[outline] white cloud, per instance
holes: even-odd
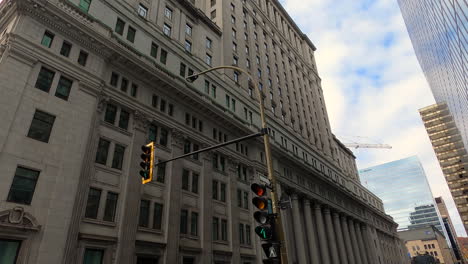
[[[363,168],[415,155],[419,157],[427,175],[434,196],[442,196],[446,202],[459,235],[467,235],[456,211],[455,206],[417,110],[434,103],[434,99],[414,54],[413,48],[396,0],[344,0],[336,1],[314,0],[283,0],[284,7],[317,47],[316,59],[333,131],[339,137],[344,134],[348,135],[365,136],[394,146],[392,150],[365,149],[356,151],[358,167]]]

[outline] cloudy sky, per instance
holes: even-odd
[[[459,236],[466,236],[463,226],[419,115],[418,109],[436,103],[418,63],[396,0],[282,0],[283,5],[300,27],[317,47],[316,59],[333,131],[344,142],[355,141],[365,143],[386,143],[392,146],[392,150],[376,149],[365,149],[353,150],[357,157],[357,161],[359,169],[415,155],[421,160],[434,196],[442,196],[448,205],[451,216]]]

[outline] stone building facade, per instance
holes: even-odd
[[[256,132],[259,128],[258,100],[248,83],[247,77],[228,70],[205,75],[192,84],[185,81],[186,76],[213,66],[234,64],[249,70],[261,86],[265,100],[272,144],[275,174],[279,179],[278,189],[292,198],[293,209],[282,211],[290,263],[365,263],[402,263],[403,256],[394,221],[385,214],[381,200],[360,185],[353,154],[331,134],[319,78],[314,59],[315,47],[299,29],[277,1],[156,0],[126,1],[88,0],[4,0],[0,5],[0,104],[3,120],[0,131],[0,249],[5,252],[3,263],[261,263],[262,255],[259,239],[253,234],[254,225],[249,186],[267,172],[261,140],[253,140],[169,163],[157,169],[154,181],[143,186],[138,174],[140,146],[155,140],[157,160],[163,160],[211,145]]]

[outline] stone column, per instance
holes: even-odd
[[[365,248],[361,231],[360,224],[361,223],[355,222],[355,226],[356,234],[360,251],[361,255],[362,263],[364,264],[368,264],[368,260],[366,252],[366,248]]]
[[[353,250],[348,225],[346,216],[342,215],[341,218],[341,223],[343,234],[343,235],[345,242],[345,246],[347,254],[349,264],[356,264]]]
[[[350,232],[351,242],[355,258],[356,264],[361,264],[364,262],[362,262],[359,248],[354,226],[354,223],[352,219],[349,219],[348,224],[348,228]]]
[[[362,234],[364,242],[368,256],[369,260],[368,259],[369,263],[378,263],[378,261],[376,253],[376,248],[373,242],[373,240],[370,233],[370,229],[369,228],[368,229],[366,224],[365,224],[361,226],[362,232]]]
[[[333,221],[336,238],[338,249],[339,254],[341,261],[340,263],[344,264],[348,264],[346,253],[345,244],[340,224],[339,215],[337,212],[333,212]]]
[[[335,233],[333,229],[333,223],[331,217],[329,208],[325,208],[324,211],[325,220],[326,224],[327,231],[328,243],[330,249],[331,259],[333,264],[340,264],[340,259],[338,253],[335,236]]]
[[[311,201],[307,199],[305,199],[304,204],[304,208],[306,224],[308,241],[310,258],[311,264],[319,264],[320,262],[320,255],[317,242],[316,235],[316,229],[314,225],[314,221],[312,219],[311,205]]]
[[[318,237],[321,255],[321,260],[322,260],[321,264],[330,264],[330,256],[328,250],[327,242],[327,238],[325,232],[325,227],[321,210],[321,208],[320,204],[315,203],[317,204],[314,204],[315,213],[315,217],[317,225]]]
[[[295,193],[291,196],[292,200],[292,211],[293,215],[294,231],[296,243],[296,250],[298,261],[299,264],[306,264],[307,260],[303,236],[305,231],[301,223],[301,217],[299,209],[299,204],[298,197]]]

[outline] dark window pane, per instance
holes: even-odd
[[[133,43],[135,39],[136,31],[135,29],[129,26],[128,29],[127,36],[127,40],[128,40]]]
[[[193,144],[193,152],[198,151],[199,149],[199,145],[195,144]],[[192,157],[193,159],[198,160],[199,158],[199,154],[193,154]]]
[[[242,191],[238,189],[237,192],[237,203],[238,207],[242,207]]]
[[[191,235],[193,236],[197,236],[198,234],[198,213],[194,212],[192,212],[191,217]]]
[[[55,96],[65,100],[69,100],[68,99],[73,81],[69,79],[62,76],[61,75],[56,91]]]
[[[161,133],[159,144],[163,146],[167,146],[168,138],[168,132],[165,128],[161,128],[160,135]]]
[[[54,37],[54,34],[50,32],[46,31],[43,36],[41,43],[42,45],[48,47],[46,48],[50,48]]]
[[[112,168],[115,168],[121,170],[122,168],[123,161],[125,149],[125,147],[117,144],[115,146],[113,159],[112,164]]]
[[[69,56],[72,46],[71,44],[65,41],[62,44],[61,51],[60,49],[60,54],[66,57],[70,57]]]
[[[101,190],[93,188],[90,188],[88,195],[87,205],[86,206],[85,217],[88,218],[96,219],[98,214],[99,205],[101,194]]]
[[[180,233],[183,234],[187,234],[188,215],[188,211],[183,209],[182,211],[181,209],[180,224]]]
[[[160,111],[165,112],[166,110],[166,101],[165,100],[161,100],[160,103]]]
[[[162,228],[162,219],[163,209],[163,205],[158,203],[155,203],[154,206],[153,227],[153,229],[161,230]]]
[[[107,195],[105,208],[103,220],[106,221],[114,222],[118,198],[118,194],[116,193],[108,192]]]
[[[166,51],[162,49],[161,50],[160,61],[162,64],[166,64],[167,60],[167,55],[168,55],[167,51]]]
[[[130,113],[124,110],[121,110],[120,114],[119,123],[119,127],[126,130],[128,129],[129,117]]]
[[[88,247],[85,251],[84,257],[83,264],[102,264],[104,252],[103,250],[93,249],[88,249]]]
[[[157,107],[158,97],[159,96],[153,95],[152,98],[152,106],[156,108]]]
[[[115,122],[116,115],[117,111],[117,107],[111,104],[107,104],[106,109],[104,120],[105,121],[109,123],[114,124]]]
[[[47,143],[49,139],[53,125],[55,120],[55,116],[49,114],[38,110],[36,110],[28,133],[28,137]]]
[[[184,143],[184,154],[187,154],[191,152],[191,142],[186,140]]]
[[[194,193],[198,193],[198,189],[199,175],[195,173],[192,173],[192,192]]]
[[[144,227],[148,227],[149,221],[149,211],[150,201],[146,200],[141,200],[140,207],[139,222],[139,226]]]
[[[213,217],[213,222],[212,231],[213,237],[212,237],[214,241],[219,240],[219,232],[218,234],[219,226],[219,219],[215,217]]]
[[[166,168],[166,164],[162,164],[162,165],[157,166],[157,176],[156,181],[162,183],[164,183],[165,179]],[[160,161],[162,161],[161,159]]]
[[[248,199],[249,201],[248,197],[249,193],[248,192],[244,192],[244,208],[247,209],[249,208],[249,204]]]
[[[156,142],[157,136],[157,126],[153,125],[150,125],[149,127],[148,140],[151,142]]]
[[[79,7],[79,8],[85,12],[88,12],[90,7],[91,1],[92,0],[80,0]]]
[[[96,163],[106,165],[107,161],[108,152],[110,144],[110,141],[100,138],[96,155]]]
[[[138,88],[138,85],[137,85],[133,83],[132,82],[131,89],[131,95],[132,97],[136,97]]]
[[[152,57],[157,58],[158,45],[157,45],[154,43],[152,43],[151,47],[150,54]]]
[[[191,257],[183,257],[183,264],[194,264],[195,262],[195,258]]]
[[[77,61],[79,65],[85,66],[87,61],[88,55],[89,54],[84,51],[80,50],[79,56]]]
[[[248,225],[245,226],[246,232],[246,239],[247,245],[251,245],[251,233],[250,226]]]
[[[218,199],[218,182],[214,180],[212,182],[212,198],[216,200]]]
[[[5,264],[15,264],[17,260],[18,255],[21,244],[21,241],[17,240],[0,239],[0,263]]]
[[[221,240],[226,241],[228,240],[227,235],[227,220],[223,219],[221,221]]]
[[[129,83],[127,79],[123,78],[122,77],[121,85],[120,89],[122,90],[120,91],[127,92],[128,84]]]
[[[169,104],[168,109],[168,114],[169,116],[173,116],[174,109],[174,105],[173,104]]]
[[[189,188],[189,171],[184,169],[182,175],[182,188],[183,190],[187,190],[188,192]]]
[[[117,73],[113,72],[112,71],[111,77],[110,84],[115,87],[116,87],[118,82],[119,76]]]
[[[135,264],[158,264],[159,262],[159,257],[156,256],[152,257],[142,257],[138,256],[137,259],[137,263]]]
[[[121,35],[122,35],[124,30],[125,24],[125,22],[119,18],[117,18],[116,26],[115,28],[115,32]]]
[[[240,244],[244,244],[245,243],[244,236],[244,226],[243,224],[239,224],[239,238]]]
[[[179,72],[180,76],[185,77],[186,65],[182,63],[180,65],[180,70]]]
[[[41,67],[41,69],[39,73],[38,78],[36,82],[35,87],[43,91],[48,92],[49,92],[55,73],[55,72],[44,67]]]
[[[21,167],[17,167],[10,190],[8,196],[7,201],[16,203],[27,204],[31,203],[35,188],[38,177],[40,172],[34,170],[28,169]]]
[[[220,198],[222,202],[226,202],[226,185],[225,183],[221,183],[220,190],[220,196],[221,196]]]

